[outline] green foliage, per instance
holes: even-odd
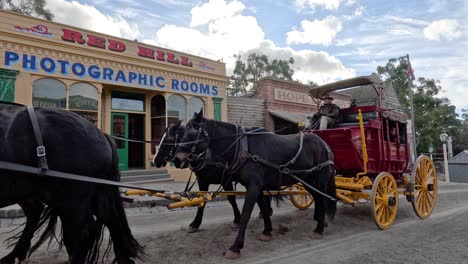
[[[468,147],[468,110],[463,111],[462,117],[465,121],[459,120],[455,106],[451,105],[450,101],[444,97],[435,97],[441,90],[440,81],[424,77],[420,77],[417,81],[414,93],[414,108],[417,144],[417,149],[418,153],[428,152],[429,145],[436,146],[437,151],[442,151],[442,144],[439,139],[439,136],[442,131],[446,131],[454,140],[454,154]],[[390,59],[386,65],[377,67],[377,71],[380,76],[391,80],[398,94],[400,101],[409,114],[410,106],[407,71],[408,65],[405,55],[404,57],[394,58]]]
[[[246,63],[243,61],[241,55],[233,55],[236,59],[235,67],[228,87],[228,95],[240,95],[245,94],[249,91],[255,91],[255,84],[260,78],[268,76],[273,76],[280,79],[291,80],[294,73],[294,71],[290,66],[295,63],[292,57],[287,60],[274,59],[270,62],[269,58],[265,55],[253,53],[248,55]]]
[[[46,0],[20,0],[19,3],[15,4],[18,1],[8,0],[0,0],[0,9],[4,9],[15,12],[27,15],[34,16],[47,19],[48,20],[53,20],[53,15],[49,9],[45,9]]]

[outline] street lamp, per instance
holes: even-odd
[[[444,168],[445,172],[446,182],[450,182],[449,175],[448,163],[447,154],[447,146],[446,144],[448,140],[448,136],[447,133],[443,132],[440,135],[440,139],[443,143],[443,147],[444,163]]]
[[[432,155],[434,150],[432,144],[431,144],[428,149],[428,150],[430,154],[430,159],[433,160],[433,156]]]

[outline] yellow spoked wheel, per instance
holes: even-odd
[[[314,200],[311,194],[302,195],[304,194],[295,194],[290,196],[291,201],[295,207],[301,210],[304,210],[308,208],[313,204]],[[296,191],[305,191],[304,185],[300,184],[296,184],[289,187],[289,190]]]
[[[434,207],[435,207],[437,194],[437,177],[436,173],[435,168],[432,161],[426,156],[421,156],[416,160],[414,168],[412,172],[412,182],[414,185],[414,198],[412,202],[412,205],[416,215],[422,219],[427,218],[431,214]]]
[[[381,229],[387,229],[391,226],[395,219],[397,214],[398,204],[398,191],[397,184],[394,178],[390,173],[386,172],[381,172],[374,181],[371,196],[371,213],[377,226]]]

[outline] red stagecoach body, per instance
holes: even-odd
[[[353,96],[365,94],[368,98],[359,102],[354,106],[340,110],[340,122],[333,128],[325,130],[317,130],[313,131],[330,145],[335,156],[335,167],[338,175],[353,177],[366,170],[363,154],[363,147],[359,122],[357,118],[359,110],[362,111],[364,134],[368,158],[366,175],[373,179],[383,171],[388,172],[395,176],[397,181],[401,179],[403,173],[408,172],[409,156],[408,136],[406,132],[406,115],[394,107],[390,108],[381,107],[386,103],[386,98],[382,98],[385,92],[383,83],[376,75],[359,77],[324,85],[310,89],[311,97],[320,98],[328,92],[355,87],[364,91],[352,94]],[[352,89],[342,91],[344,93],[351,93]]]

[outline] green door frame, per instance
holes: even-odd
[[[126,141],[116,140],[117,146],[117,152],[119,159],[119,170],[122,171],[128,170],[128,141]],[[129,117],[127,113],[118,113],[112,112],[111,115],[111,135],[114,136],[114,121],[115,117],[123,117],[124,119],[124,133],[123,134],[115,135],[121,137],[128,138],[128,127],[129,121],[128,119]]]

